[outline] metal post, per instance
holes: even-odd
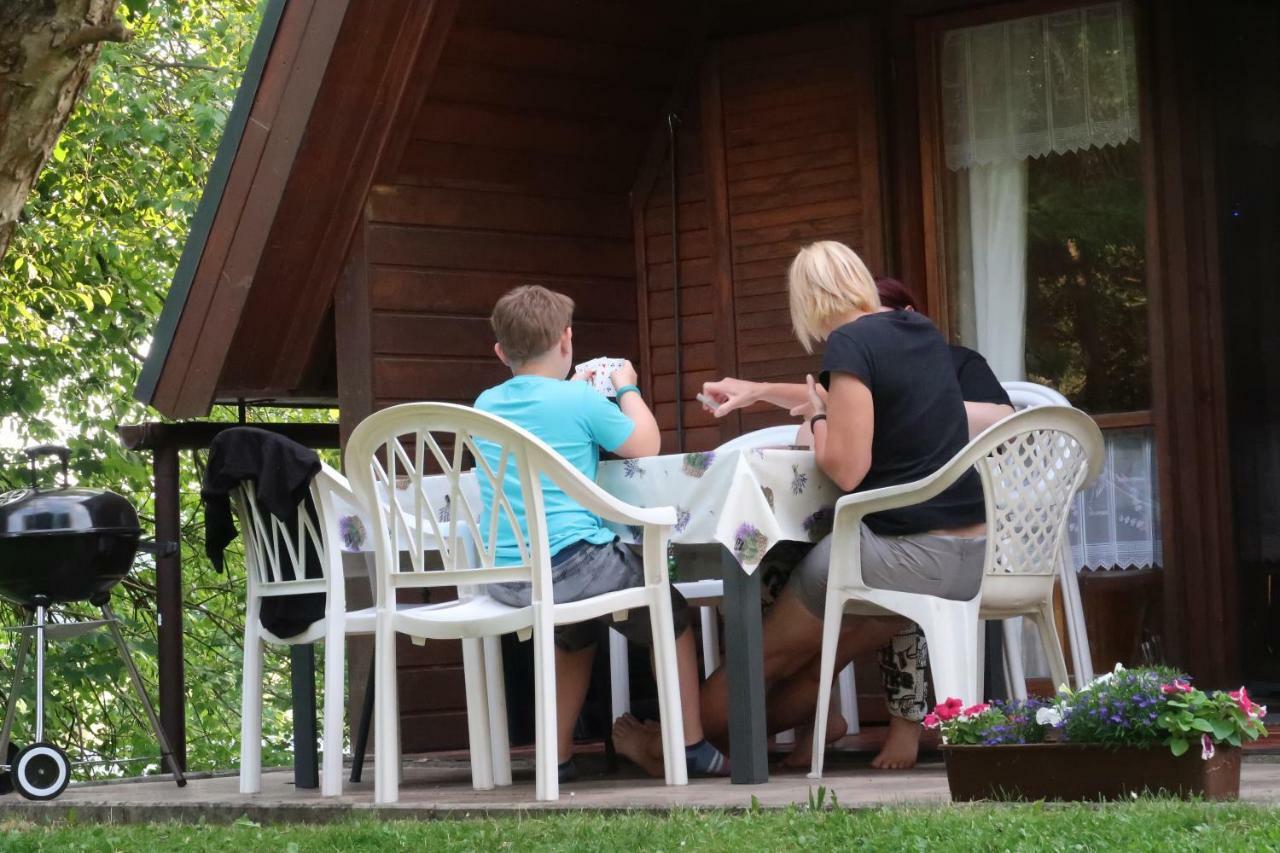
[[[176,548],[170,553],[157,555],[158,661],[160,713],[162,727],[169,738],[178,766],[185,770],[187,766],[185,711],[185,680],[183,654],[181,548]],[[165,444],[155,449],[153,458],[155,498],[156,536],[158,542],[180,542],[179,451],[175,445]]]
[[[32,623],[28,621],[19,632],[20,636],[15,665],[13,683],[7,699],[3,725],[0,729],[0,764],[7,764],[12,730],[16,709],[18,693],[22,685],[27,656],[29,652],[31,641],[31,634],[26,628]]]
[[[674,113],[669,113],[667,117],[671,174],[671,229],[673,292],[674,374],[675,424],[677,440],[677,450],[684,451],[683,383],[682,322],[679,239],[678,144],[676,129],[680,118]],[[653,389],[648,389],[649,394],[653,394]]]
[[[43,742],[44,726],[44,672],[46,644],[45,624],[46,620],[46,609],[43,603],[36,605],[35,626],[36,659],[35,706],[35,742]]]
[[[315,644],[290,644],[292,706],[294,754],[295,788],[315,789],[319,787],[316,728],[317,730],[315,660]]]
[[[725,595],[725,652],[730,699],[729,733],[732,782],[736,784],[761,784],[768,781],[765,686],[762,667],[761,572],[747,574],[727,548],[722,548],[721,561]]]

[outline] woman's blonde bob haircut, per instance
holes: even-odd
[[[859,256],[846,245],[833,241],[820,241],[810,244],[801,250],[791,264],[788,275],[789,305],[795,334],[806,351],[812,353],[816,344],[825,341],[836,319],[854,312],[871,313],[881,310],[881,303],[873,277]]]

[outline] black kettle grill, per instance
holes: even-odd
[[[103,627],[110,632],[153,729],[165,760],[180,787],[186,784],[124,640],[119,620],[110,606],[110,590],[128,574],[140,546],[156,553],[155,543],[142,543],[137,513],[125,498],[109,490],[69,487],[67,473],[70,451],[65,447],[46,445],[27,449],[31,487],[0,494],[0,596],[20,606],[28,616],[23,626],[6,629],[20,632],[13,685],[10,690],[0,734],[0,755],[8,759],[0,768],[8,773],[14,788],[27,799],[48,800],[57,797],[69,783],[71,763],[62,749],[44,740],[44,668],[46,640],[70,638]],[[19,750],[10,742],[17,697],[33,640],[35,647],[35,742]],[[50,620],[50,605],[86,601],[101,609],[102,620],[86,620],[68,616]],[[40,487],[36,461],[44,456],[58,456],[62,469],[62,487],[49,489]]]

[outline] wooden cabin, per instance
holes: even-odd
[[[798,247],[817,238],[845,241],[879,274],[903,279],[944,332],[985,352],[1001,377],[1054,384],[1106,428],[1115,456],[1112,492],[1086,508],[1078,532],[1095,654],[1168,659],[1212,684],[1280,681],[1273,579],[1280,555],[1280,334],[1277,66],[1280,18],[1271,2],[884,0],[327,0],[271,0],[136,392],[168,418],[201,418],[214,403],[337,404],[344,432],[377,408],[414,399],[466,402],[504,378],[486,318],[499,294],[520,283],[539,282],[573,296],[578,354],[632,357],[664,429],[664,450],[703,449],[786,416],[763,408],[716,422],[693,400],[703,381],[724,376],[797,382],[816,365],[791,334],[784,271]],[[444,733],[463,731],[447,660],[405,657],[436,698],[405,706]],[[406,748],[446,745],[448,737],[405,726]],[[1108,543],[1106,530],[1126,523],[1144,543]]]

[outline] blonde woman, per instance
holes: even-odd
[[[807,414],[818,466],[847,493],[916,481],[934,472],[966,445],[969,436],[965,405],[946,340],[927,318],[915,311],[883,310],[874,280],[860,258],[847,246],[834,242],[818,242],[803,249],[790,266],[788,285],[793,328],[807,351],[822,346],[822,373],[805,386],[750,383],[732,380],[708,384],[705,391],[719,403],[718,415],[762,399]],[[870,516],[862,526],[862,574],[870,585],[956,599],[970,598],[980,586],[985,542],[984,508],[979,479],[973,471],[937,497],[920,505]],[[810,724],[817,691],[822,622],[831,542],[828,536],[799,563],[782,595],[767,614],[764,627],[764,665],[768,696],[768,725],[774,732]],[[901,645],[903,657],[915,650],[914,627],[901,618],[846,618],[839,648],[837,671],[858,654],[889,645]],[[889,738],[875,763],[880,767],[908,767],[915,763],[924,696],[915,694],[902,700],[917,711],[892,715]],[[703,688],[703,719],[707,737],[722,741],[727,725],[728,693],[724,673],[715,673]],[[810,739],[802,736],[788,763],[807,764]],[[827,733],[832,739],[843,732],[844,722],[836,715]],[[908,670],[923,661],[904,660],[897,662]],[[904,685],[924,683],[904,673]]]

